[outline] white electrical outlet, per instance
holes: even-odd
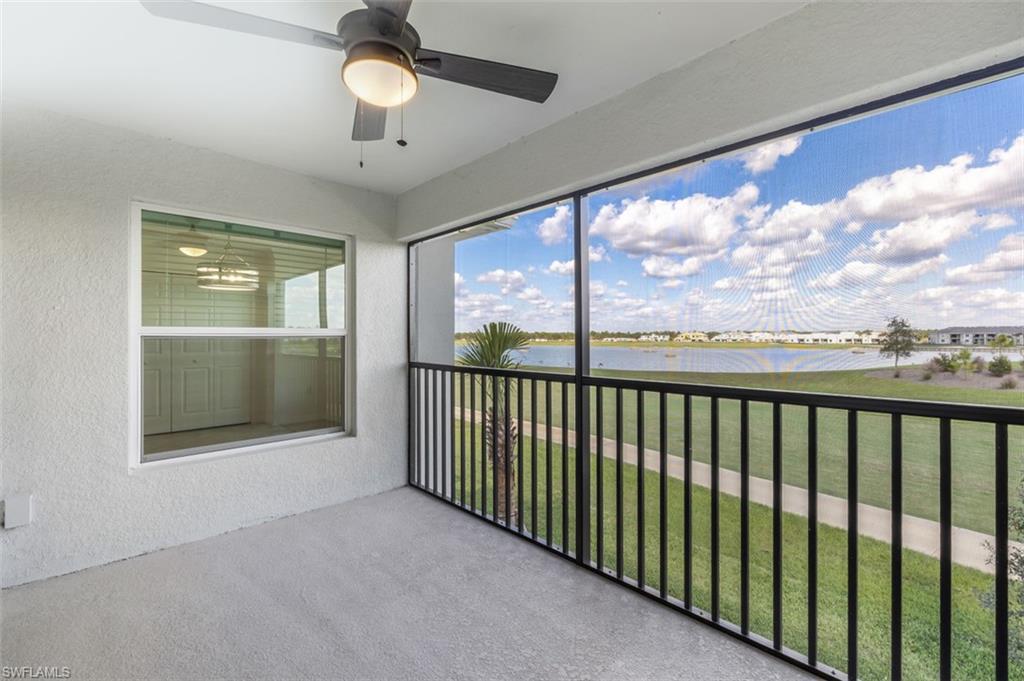
[[[21,494],[19,495],[13,495],[5,499],[5,504],[3,526],[8,529],[29,524],[32,519],[32,494]]]

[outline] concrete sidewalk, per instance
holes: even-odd
[[[952,558],[954,563],[988,573],[994,574],[994,565],[989,562],[991,554],[985,543],[994,543],[994,536],[955,526],[952,530]],[[938,522],[903,514],[902,535],[903,547],[938,559],[940,550],[940,526]],[[858,534],[890,544],[892,515],[888,509],[857,503]],[[822,524],[846,530],[848,521],[848,506],[845,499],[820,493],[817,496],[818,520]],[[783,511],[807,518],[810,496],[805,488],[783,483]],[[751,502],[771,508],[773,504],[773,485],[772,480],[750,476],[749,481],[749,493]],[[736,497],[740,497],[741,477],[737,471],[721,467],[719,471],[720,492]],[[711,488],[712,471],[709,464],[692,461],[693,483],[706,488]],[[685,479],[684,461],[680,456],[668,455],[668,476],[681,480]],[[644,448],[644,467],[652,471],[658,472],[660,455],[657,450]],[[623,442],[623,461],[636,466],[638,458],[637,446]],[[603,437],[605,458],[614,459],[616,440]],[[552,426],[552,442],[562,445],[562,434],[560,426]],[[546,436],[544,424],[537,423],[538,440],[543,440]],[[590,437],[590,451],[597,451],[598,441],[596,435]],[[524,433],[530,433],[533,424],[525,419],[522,423]],[[566,434],[571,446],[575,441],[575,431],[569,429]],[[1024,545],[1011,541],[1011,548],[1024,549]],[[482,418],[478,410],[473,416],[478,423]]]

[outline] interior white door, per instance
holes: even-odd
[[[171,432],[171,375],[170,342],[158,339],[145,339],[143,343],[143,425],[144,435],[148,435]]]
[[[246,423],[250,421],[250,341],[238,339],[191,338],[169,341],[172,345],[171,379],[173,387],[171,423],[171,432]]]

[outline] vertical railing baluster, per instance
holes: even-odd
[[[511,460],[511,446],[510,429],[511,425],[510,410],[511,406],[510,393],[510,378],[506,376],[503,381],[503,392],[504,404],[503,415],[504,431],[502,455],[504,472],[503,498],[504,502],[504,521],[506,527],[511,527],[511,477],[512,473]]]
[[[480,374],[481,386],[481,427],[480,436],[481,444],[481,452],[480,499],[480,512],[485,518],[487,515],[488,490],[487,471],[487,461],[488,457],[487,450],[488,446],[487,427],[488,418],[487,413],[488,389],[487,374]]]
[[[720,516],[719,495],[720,489],[719,472],[719,451],[720,447],[719,436],[719,401],[717,397],[711,397],[711,436],[710,440],[711,488],[711,535],[710,539],[711,557],[711,616],[714,621],[719,621],[720,589]]]
[[[891,539],[890,546],[891,566],[890,575],[891,583],[890,654],[890,681],[899,681],[902,677],[902,503],[902,419],[900,414],[893,413],[891,417],[891,455],[890,464],[891,486],[890,512],[891,516]]]
[[[439,464],[438,460],[439,448],[439,422],[438,405],[439,401],[438,392],[438,370],[431,370],[431,396],[432,418],[431,422],[432,444],[431,460],[432,458],[430,489],[434,494],[438,494],[438,472]]]
[[[516,480],[517,502],[516,509],[517,529],[521,534],[524,528],[523,513],[524,494],[523,489],[524,465],[523,460],[524,448],[523,441],[524,437],[523,432],[523,378],[517,378],[517,431],[517,475]]]
[[[817,594],[818,586],[818,454],[817,431],[817,411],[815,406],[809,406],[807,416],[808,496],[808,569],[807,600],[808,663],[812,666],[817,665],[817,644],[818,622],[817,608],[818,598]]]
[[[939,674],[941,681],[950,681],[952,674],[952,473],[951,450],[951,420],[944,416],[940,421],[940,445],[939,449],[940,481],[940,656]]]
[[[491,471],[492,475],[491,506],[491,517],[494,522],[498,522],[499,516],[499,430],[500,407],[499,400],[500,391],[499,379],[498,375],[492,375],[491,380],[492,393],[491,398],[492,412],[490,420],[491,426]]]
[[[561,430],[561,503],[562,549],[563,553],[568,553],[570,549],[569,540],[569,514],[568,455],[569,442],[568,433],[568,383],[562,382],[561,387],[561,413],[562,417]]]
[[[450,453],[449,486],[449,497],[454,503],[456,496],[455,487],[456,487],[455,432],[456,415],[455,404],[456,395],[455,390],[455,371],[448,372],[450,377],[449,384],[449,397],[451,405],[450,416],[450,425],[449,434],[450,444],[449,449]]]
[[[439,484],[437,485],[442,499],[447,497],[448,452],[450,448],[448,442],[450,432],[447,426],[448,416],[448,396],[445,378],[447,372],[441,371],[439,374],[440,408],[441,414],[440,426],[441,430],[440,438],[441,442],[440,457],[440,467],[441,471]]]
[[[693,470],[692,461],[693,457],[692,418],[692,397],[687,393],[684,397],[684,446],[683,450],[684,460],[684,514],[683,523],[684,545],[684,605],[687,610],[692,610],[692,565],[693,543],[692,516],[692,476]]]
[[[407,476],[410,486],[416,486],[415,454],[416,450],[416,433],[415,420],[416,410],[415,387],[415,368],[409,365],[408,370],[408,405],[407,409],[409,423],[408,426],[408,462]]]
[[[643,590],[646,584],[645,561],[645,474],[646,470],[644,432],[644,390],[636,390],[637,424],[637,441],[636,445],[637,481],[637,584]]]
[[[536,379],[530,379],[531,393],[531,535],[535,540],[537,536],[537,518],[538,514],[537,503],[537,469],[538,465],[537,446],[537,422],[538,418],[537,401],[537,383]]]
[[[663,390],[659,395],[659,593],[661,598],[667,598],[668,592],[668,470],[667,395]]]
[[[459,371],[459,391],[460,413],[460,424],[459,428],[460,436],[460,460],[459,485],[460,491],[459,496],[461,505],[465,508],[466,502],[465,486],[466,480],[466,470],[465,466],[466,448],[466,418],[465,383],[465,374]]]
[[[422,487],[422,459],[423,439],[421,431],[423,423],[421,416],[423,406],[421,396],[421,369],[414,369],[415,413],[415,446],[414,450],[415,456],[415,478],[417,486]]]
[[[624,516],[623,453],[623,388],[616,388],[615,396],[616,444],[616,529],[616,575],[619,580],[623,579],[624,559]]]
[[[601,386],[597,386],[595,390],[596,403],[595,407],[596,459],[596,524],[596,566],[599,571],[603,570],[604,556],[604,540],[603,471],[604,451],[603,408],[603,395]]]
[[[545,384],[545,398],[546,444],[545,448],[546,456],[546,496],[546,529],[546,542],[549,547],[552,543],[553,521],[553,474],[552,470],[553,460],[552,453],[553,431],[553,424],[551,385],[553,381],[547,380]]]
[[[1008,428],[1006,423],[995,423],[995,482],[996,486],[995,503],[995,635],[996,679],[1009,679],[1009,623],[1008,619],[1009,603],[1009,504],[1008,437]]]
[[[773,601],[773,647],[777,650],[781,650],[783,644],[782,589],[783,530],[782,501],[782,434],[781,403],[772,402],[772,459],[773,527],[772,581]]]
[[[858,446],[858,411],[850,409],[847,416],[847,504],[848,508],[847,567],[847,675],[849,679],[857,679],[858,589]]]
[[[750,529],[749,506],[749,403],[745,399],[740,402],[740,548],[741,552],[740,565],[741,633],[749,635],[750,569]]]
[[[476,460],[476,426],[477,422],[476,403],[476,377],[472,373],[468,374],[469,379],[470,401],[470,464],[469,468],[470,480],[470,508],[476,511],[477,507]]]

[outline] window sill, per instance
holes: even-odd
[[[270,451],[283,450],[299,446],[334,440],[346,439],[355,437],[354,433],[347,431],[342,431],[304,436],[270,442],[240,446],[194,454],[177,456],[150,461],[143,461],[135,460],[131,467],[131,472],[155,470],[170,467],[203,463],[223,459]]]

